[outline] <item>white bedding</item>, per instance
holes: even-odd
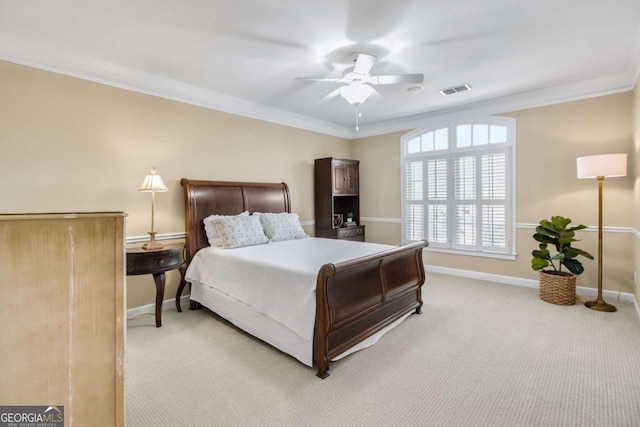
[[[321,266],[327,263],[335,263],[380,252],[393,247],[387,245],[318,238],[305,238],[232,249],[223,249],[216,247],[203,248],[196,253],[186,272],[186,280],[208,286],[262,313],[291,330],[305,341],[311,342],[313,337],[315,316],[315,287],[317,275]]]

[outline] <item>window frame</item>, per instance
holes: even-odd
[[[487,116],[485,117],[463,118],[434,121],[401,137],[401,169],[401,240],[404,245],[414,240],[407,240],[407,211],[411,201],[407,199],[407,166],[411,161],[421,159],[424,163],[428,160],[445,157],[447,161],[447,243],[430,242],[427,251],[514,260],[516,259],[516,119],[505,117]],[[473,247],[456,244],[454,238],[454,224],[455,206],[461,203],[455,199],[454,159],[473,153],[476,159],[476,185],[482,184],[477,178],[482,173],[479,161],[484,153],[505,152],[507,157],[506,178],[507,192],[506,199],[506,234],[507,246],[504,251],[482,247],[481,235],[482,226],[477,222],[475,226],[476,241]],[[457,126],[470,125],[504,126],[507,131],[507,141],[503,143],[489,143],[479,146],[456,147]],[[448,137],[448,147],[444,150],[435,150],[428,152],[409,153],[409,142],[422,135],[442,129],[447,127]],[[423,200],[419,203],[423,208],[423,212],[425,224],[423,232],[424,239],[428,241],[428,205],[426,201],[428,189],[426,165],[423,165]],[[473,203],[481,210],[482,199],[476,198]],[[480,212],[476,210],[477,221],[481,220]],[[477,195],[481,190],[476,189]]]

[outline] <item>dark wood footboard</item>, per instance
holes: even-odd
[[[422,251],[428,244],[425,240],[376,254],[336,264],[327,264],[322,267],[317,278],[316,299],[317,303],[314,339],[314,359],[318,367],[317,377],[327,378],[330,360],[384,328],[411,311],[420,312],[422,304],[421,289],[425,279],[424,266],[422,260]]]

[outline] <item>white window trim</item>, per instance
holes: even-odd
[[[497,252],[457,249],[453,247],[443,247],[429,246],[426,250],[432,252],[512,260],[516,260],[516,156],[516,119],[507,117],[488,116],[471,118],[458,115],[441,121],[430,121],[424,126],[400,137],[400,150],[401,166],[400,170],[401,190],[401,240],[403,244],[408,243],[405,239],[406,225],[405,221],[406,215],[406,202],[405,198],[406,188],[405,170],[407,161],[413,155],[407,154],[407,142],[417,136],[446,126],[450,131],[458,125],[469,124],[493,124],[507,127],[509,146],[512,154],[510,171],[508,171],[511,184],[510,191],[510,209],[507,213],[511,218],[509,245],[509,252]],[[456,153],[462,153],[465,148],[456,150]],[[447,152],[448,156],[452,152],[450,148]],[[414,155],[418,157],[424,153]],[[447,191],[454,191],[451,187]],[[451,221],[451,214],[447,219]],[[492,145],[486,145],[490,149]],[[473,146],[470,150],[476,150]]]

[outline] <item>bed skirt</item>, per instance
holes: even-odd
[[[241,329],[293,357],[309,367],[313,366],[313,339],[305,340],[288,327],[266,315],[257,311],[252,307],[229,296],[209,286],[194,281],[191,285],[191,294],[190,299],[201,304]],[[332,359],[334,361],[344,358],[348,355],[373,345],[386,333],[402,322],[402,321],[412,313],[408,313],[377,333]]]

